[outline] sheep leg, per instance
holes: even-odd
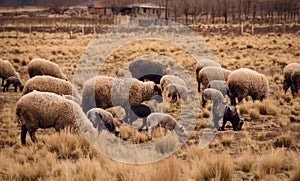
[[[2,78],[2,86],[4,86],[4,78]]]
[[[27,129],[26,125],[22,125],[21,128],[21,141],[22,145],[26,145],[26,139]]]
[[[34,142],[36,142],[35,130],[30,130],[29,132],[32,142],[36,143]]]
[[[293,98],[295,98],[297,94],[297,90],[294,84],[292,84],[291,89],[292,94]]]
[[[196,81],[198,82],[198,92],[202,91],[200,89],[201,87],[200,86],[201,82],[200,81]]]
[[[231,105],[236,106],[236,102],[235,97],[230,97],[230,99]]]
[[[142,131],[142,129],[146,126],[147,126],[147,119],[145,118],[143,118],[143,121],[142,125],[138,130],[138,131]],[[147,127],[145,128],[147,129]]]
[[[18,85],[16,84],[14,84],[14,89],[16,93],[17,91]]]

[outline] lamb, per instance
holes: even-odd
[[[292,84],[291,77],[292,74],[295,69],[300,68],[300,64],[298,63],[291,63],[286,66],[285,67],[283,70],[284,79],[283,84],[283,89],[285,92],[286,93],[289,88],[290,88]]]
[[[92,123],[94,127],[98,129],[98,133],[99,133],[104,129],[108,129],[108,131],[113,133],[116,135],[120,134],[119,133],[119,130],[117,126],[115,125],[113,116],[110,112],[103,110],[105,109],[97,108],[93,108],[87,112],[87,116],[88,118]]]
[[[209,82],[208,87],[208,88],[212,88],[218,90],[222,93],[223,97],[225,97],[227,93],[226,85],[226,81],[222,80],[213,80]]]
[[[50,76],[46,75],[42,75],[44,76],[35,76],[27,81],[24,87],[23,94],[24,95],[35,90],[43,92],[50,92],[55,93],[59,95],[70,95],[74,94],[74,98],[75,97],[79,100],[78,102],[82,101],[81,100],[81,96],[74,90],[72,85],[71,82],[65,80]]]
[[[215,80],[223,80],[227,81],[228,77],[232,71],[223,68],[211,66],[209,66],[201,69],[201,70],[197,75],[198,88],[198,92],[202,91],[201,90],[201,83],[203,86],[203,90],[207,88],[210,81]]]
[[[291,88],[292,94],[294,98],[298,95],[298,91],[300,87],[300,67],[298,68],[296,68],[291,75],[291,81],[292,83]]]
[[[148,137],[149,140],[153,139],[152,138],[152,129],[153,129],[158,126],[163,127],[165,130],[165,135],[167,132],[167,130],[173,131],[173,130],[177,133],[181,134],[185,132],[185,128],[176,121],[175,118],[168,114],[164,113],[151,113],[147,118]]]
[[[45,59],[43,59],[37,58],[39,59],[34,59],[29,62],[27,69],[28,72],[30,77],[31,78],[37,75],[48,75],[65,80],[68,80],[67,76],[64,74],[58,64],[57,64]]]
[[[210,59],[204,58],[205,59],[201,59],[197,61],[196,66],[196,77],[201,70],[203,68],[208,66],[212,66],[221,68],[221,65],[216,61]]]
[[[253,70],[245,68],[241,68],[241,69],[236,70],[231,73],[228,78],[227,85],[228,94],[230,98],[231,102],[231,105],[235,106],[236,104],[236,100],[234,99],[238,98],[238,102],[241,102],[244,97],[251,96],[253,100],[253,101],[258,100],[262,101],[264,99],[269,95],[269,85],[268,80],[266,76]]]
[[[105,109],[116,106],[121,106],[125,109],[126,115],[125,121],[128,119],[128,114],[127,116],[128,111],[132,105],[136,105],[140,104],[145,101],[149,100],[153,97],[157,95],[161,96],[161,91],[160,87],[152,82],[143,82],[138,80],[134,78],[115,78],[107,76],[97,76],[90,79],[85,82],[83,88],[82,103],[83,111],[86,112],[90,109],[96,107],[100,108]],[[156,101],[160,102],[163,101],[159,99]]]
[[[21,97],[18,101],[16,105],[16,114],[21,124],[21,142],[24,146],[26,143],[26,133],[29,132],[32,141],[36,143],[36,138],[35,133],[38,128],[49,128],[54,127],[56,131],[59,131],[67,126],[74,127],[78,132],[78,128],[85,134],[94,134],[96,130],[93,127],[92,123],[90,122],[82,111],[80,106],[74,102],[63,97],[53,93],[45,92],[33,91]]]
[[[141,81],[149,80],[155,82],[153,83],[159,84],[160,82],[161,77],[165,75],[166,73],[165,67],[159,63],[157,62],[151,61],[149,60],[139,59],[130,63],[129,68],[130,73],[131,71],[132,77],[133,77]]]
[[[214,125],[214,126],[217,130],[224,131],[225,126],[228,120],[232,123],[233,129],[232,130],[237,131],[241,130],[243,123],[240,119],[236,109],[235,107],[227,103],[225,99],[220,91],[212,88],[208,88],[203,91],[202,96],[202,106],[204,107],[206,102],[209,100],[212,100],[212,118]],[[223,119],[223,123],[221,128],[219,128],[219,123],[218,123],[220,119]]]
[[[0,76],[2,79],[2,86],[4,86],[4,81],[9,77],[14,76],[19,78],[20,79],[19,73],[15,71],[14,67],[13,66],[8,60],[4,60],[0,59]]]
[[[171,105],[172,104],[176,102],[181,99],[185,101],[187,101],[189,97],[192,98],[193,98],[194,94],[193,94],[192,90],[187,89],[186,87],[178,84],[169,84],[166,88],[164,92],[163,93],[164,100],[170,100]]]
[[[7,91],[8,93],[9,87],[12,83],[14,86],[14,91],[17,92],[17,90],[18,86],[21,92],[22,92],[24,87],[21,82],[19,78],[20,77],[15,76],[11,76],[7,78],[6,81],[6,82],[3,88],[3,92]]]

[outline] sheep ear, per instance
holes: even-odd
[[[161,90],[160,89],[160,87],[159,86],[155,84],[154,86],[154,90],[157,91]]]

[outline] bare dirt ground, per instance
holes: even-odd
[[[300,97],[293,99],[290,92],[284,94],[282,87],[283,76],[282,71],[285,65],[292,62],[300,62],[300,32],[295,34],[273,33],[254,35],[245,34],[240,36],[222,35],[209,35],[203,36],[204,41],[211,47],[222,67],[233,70],[244,67],[253,69],[266,75],[269,81],[271,92],[270,98],[262,102],[254,102],[250,99],[237,106],[241,117],[245,122],[242,131],[235,133],[229,125],[224,132],[218,132],[208,147],[202,150],[198,148],[199,138],[203,133],[209,113],[208,108],[200,110],[199,120],[193,134],[184,146],[170,157],[156,163],[138,166],[121,164],[106,158],[93,149],[82,137],[68,133],[59,135],[51,130],[41,130],[37,131],[38,144],[32,144],[28,137],[29,146],[23,147],[20,143],[20,126],[15,115],[15,104],[22,94],[13,92],[0,92],[0,130],[0,178],[7,180],[44,180],[53,179],[76,180],[97,180],[101,179],[120,180],[208,180],[212,179],[221,180],[300,180],[299,142],[300,136]],[[42,33],[36,33],[30,37],[24,33],[23,38],[15,39],[8,36],[11,32],[3,32],[6,36],[0,35],[0,58],[10,60],[21,76],[24,84],[29,78],[25,67],[31,59],[39,57],[48,59],[59,64],[68,77],[72,80],[77,63],[85,49],[94,38],[90,35],[83,37],[79,34],[70,39],[68,34],[46,34],[44,40]],[[139,56],[152,52],[171,57],[186,68],[195,79],[194,67],[195,60],[187,55],[185,51],[156,41],[142,41],[137,43],[129,44],[108,57],[106,67],[104,66],[101,73],[105,75],[115,75],[121,65],[130,61]],[[122,136],[133,131],[127,129]],[[201,31],[198,36],[202,36]],[[141,142],[146,141],[141,138]]]

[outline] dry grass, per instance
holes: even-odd
[[[0,92],[0,163],[0,180],[163,180],[236,180],[240,178],[256,180],[300,180],[299,149],[300,110],[298,106],[300,102],[300,98],[293,99],[289,90],[285,95],[282,89],[282,69],[289,62],[299,62],[299,35],[287,34],[264,34],[252,36],[248,35],[240,36],[224,36],[216,35],[204,37],[205,41],[209,43],[221,65],[231,70],[243,67],[251,68],[266,75],[269,81],[271,92],[270,98],[262,102],[249,99],[238,105],[241,119],[247,118],[242,131],[232,134],[228,131],[218,133],[208,147],[203,150],[198,149],[199,138],[207,124],[207,119],[210,115],[210,107],[200,110],[197,122],[197,129],[192,135],[186,144],[169,157],[154,163],[142,165],[124,164],[112,160],[104,156],[93,147],[82,136],[64,132],[59,135],[52,130],[37,130],[38,143],[33,144],[27,136],[28,142],[26,147],[21,146],[20,139],[20,126],[15,115],[15,103],[22,94],[13,92],[5,93]],[[7,38],[10,34],[15,36],[15,32],[0,32],[0,49],[1,59],[9,59],[21,76],[22,82],[26,82],[29,78],[25,67],[32,58],[40,57],[49,59],[59,64],[71,80],[78,61],[85,48],[93,40],[90,36],[82,37],[75,34],[74,39],[69,39],[68,34],[45,34],[44,40],[42,34],[37,32],[30,38],[21,33],[19,39]],[[194,59],[182,48],[159,41],[136,41],[122,47],[109,56],[106,63],[101,69],[101,73],[107,75],[115,75],[124,64],[142,55],[154,53],[172,58],[189,71],[194,79]],[[153,131],[153,142],[157,146],[154,150],[137,153],[135,149],[128,151],[116,143],[113,147],[104,143],[101,137],[98,141],[99,146],[112,155],[127,156],[134,164],[134,159],[138,160],[168,153],[178,146],[178,138],[169,132],[165,137],[162,133],[165,131],[158,129]],[[135,129],[122,125],[119,139],[106,132],[104,134],[105,139],[120,140],[138,145],[148,144],[145,131],[140,133]],[[173,107],[168,110],[173,114],[178,112],[177,107]],[[123,112],[116,110],[119,114],[123,117]],[[187,40],[178,38],[179,42]],[[159,107],[160,111],[167,108]],[[289,48],[288,44],[294,45]]]

